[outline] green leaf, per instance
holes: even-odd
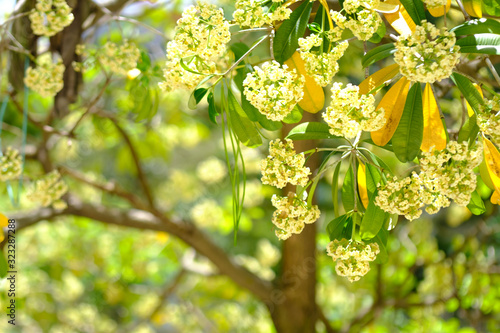
[[[328,21],[328,17],[326,15],[326,11],[324,7],[320,6],[318,9],[313,23],[315,23],[322,27],[323,31],[329,31],[330,29]],[[323,34],[323,50],[324,52],[328,52],[330,46],[330,42],[327,37]],[[314,46],[313,51],[319,50],[320,47],[315,47]]]
[[[410,89],[403,111],[400,122],[393,136],[392,141],[394,152],[398,159],[402,162],[412,161],[419,154],[423,136],[423,115],[422,92],[420,83],[416,81]]]
[[[374,238],[378,233],[382,227],[389,216],[389,214],[384,211],[379,207],[375,203],[375,201],[376,191],[370,201],[363,217],[362,222],[360,228],[360,235],[363,240],[370,239]]]
[[[371,138],[368,138],[364,140],[361,140],[372,145],[374,145],[378,147],[388,151],[393,152],[392,142],[390,140],[386,145],[382,146],[379,146],[375,144]]]
[[[338,217],[332,220],[327,226],[327,230],[329,237],[331,241],[336,240],[341,240],[343,235],[344,228],[346,223],[349,218],[346,214],[343,215]]]
[[[461,92],[475,113],[477,114],[481,112],[480,106],[485,104],[483,99],[480,94],[469,79],[462,75],[457,73],[453,73],[450,77]]]
[[[341,162],[338,162],[334,171],[332,181],[332,189],[331,187],[332,194],[332,198],[335,216],[339,216],[338,194],[338,179],[340,170]]]
[[[498,1],[499,0],[483,0],[482,3],[482,8],[485,13],[489,15],[500,17],[500,7]]]
[[[274,56],[277,61],[282,64],[291,57],[298,47],[298,39],[304,35],[310,15],[313,3],[309,1],[304,1],[298,8],[293,11],[288,20],[285,20],[277,30],[274,40]]]
[[[209,118],[212,123],[217,124],[217,122],[216,117],[220,115],[216,108],[214,99],[214,95],[211,91],[207,97],[207,100],[209,105],[208,110],[209,114]]]
[[[484,203],[482,199],[478,193],[477,190],[473,192],[472,191],[471,199],[467,207],[471,212],[472,214],[477,215],[481,215],[486,212],[486,209]]]
[[[232,129],[236,135],[240,142],[241,142],[246,146],[253,148],[262,145],[262,139],[259,133],[252,122],[250,120],[245,113],[234,96],[230,89],[228,89],[228,99],[229,121]]]
[[[462,127],[459,132],[458,138],[458,142],[462,142],[465,141],[469,142],[469,146],[471,146],[473,142],[474,143],[478,133],[479,133],[479,127],[477,124],[477,118],[475,114],[472,115],[472,116],[468,118]]]
[[[367,67],[378,61],[390,56],[391,55],[396,52],[395,44],[393,43],[387,43],[389,44],[384,44],[376,47],[371,50],[364,55],[362,59],[362,65],[363,67]]]
[[[4,252],[0,250],[0,278],[3,278],[7,276],[8,267],[7,262],[3,253]]]
[[[303,111],[297,104],[292,111],[283,119],[283,122],[289,124],[294,124],[299,122],[302,118],[303,114]]]
[[[351,239],[353,235],[352,234],[353,219],[350,215],[346,220],[342,234],[342,238],[349,239]]]
[[[369,243],[376,242],[379,246],[380,252],[377,256],[377,258],[374,262],[382,264],[388,261],[388,255],[386,247],[389,232],[385,229],[381,228],[377,235],[372,239],[365,242],[365,243]]]
[[[460,53],[477,53],[495,55],[500,55],[500,35],[487,33],[481,34],[471,35],[461,39],[457,39],[456,45],[460,46]]]
[[[194,70],[188,67],[184,61],[184,60],[182,57],[180,60],[180,64],[183,69],[194,74],[203,75],[207,75],[200,72]],[[190,62],[195,58],[193,56],[189,57],[189,62]]]
[[[369,200],[373,200],[371,199],[374,198],[374,195],[377,190],[377,185],[380,183],[381,177],[379,169],[374,166],[370,164],[366,164],[365,166],[366,180],[368,195]]]
[[[387,172],[388,173],[393,176],[393,173],[389,166],[380,158],[372,152],[369,150],[360,150],[363,154],[364,155],[369,157],[373,164],[377,166],[382,169],[380,174],[384,173],[384,176]]]
[[[324,123],[316,122],[305,122],[307,123],[302,123],[298,125],[291,130],[287,136],[287,138],[294,140],[309,140],[330,139],[334,139],[339,137],[330,134],[328,125]]]
[[[500,34],[500,22],[492,19],[484,18],[480,18],[478,19],[474,19],[466,22],[449,30],[455,33],[456,36],[470,35],[475,34],[489,33],[496,34]]]
[[[342,200],[344,208],[346,212],[352,211],[354,207],[354,176],[352,167],[351,165],[345,175],[343,185],[341,190],[342,192]]]
[[[195,89],[191,95],[188,101],[188,107],[191,109],[196,109],[196,107],[206,94],[208,91],[208,89],[206,88],[197,88],[199,89]]]
[[[240,59],[249,49],[249,47],[246,43],[240,42],[236,42],[230,46],[231,51],[234,53],[234,60],[236,61]]]
[[[421,21],[426,19],[425,9],[421,0],[400,0],[401,3],[404,7],[416,25],[421,25]]]
[[[375,33],[368,41],[372,43],[380,43],[384,37],[386,33],[386,25],[384,24],[379,24],[377,31]]]
[[[139,60],[137,63],[137,68],[142,72],[146,72],[151,66],[151,61],[149,56],[146,52],[142,51],[141,50]]]

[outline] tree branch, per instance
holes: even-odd
[[[70,215],[84,217],[105,223],[126,227],[167,232],[177,237],[193,248],[200,254],[208,258],[217,267],[221,274],[225,275],[241,287],[247,290],[262,301],[268,301],[270,295],[273,290],[271,283],[261,279],[243,267],[237,264],[218,246],[214,243],[201,231],[192,224],[182,224],[173,222],[166,216],[156,216],[147,211],[135,209],[124,209],[112,208],[90,203],[85,203],[74,196],[68,194],[68,209],[56,211],[52,208],[42,208],[26,212],[15,213],[8,217],[16,220],[17,230],[30,226],[42,220],[51,220],[59,216],[66,216]]]

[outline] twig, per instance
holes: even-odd
[[[498,73],[494,67],[489,57],[487,57],[486,56],[485,61],[493,76],[498,84],[500,85],[500,77]]]
[[[259,45],[267,38],[271,36],[269,35],[267,35],[265,36],[248,50],[241,58],[236,61],[235,62],[227,71],[221,74],[219,74],[217,75],[224,76],[231,72],[244,58],[248,55]]]
[[[460,9],[462,12],[466,21],[469,21],[470,20],[470,16],[468,14],[465,10],[461,1],[462,0],[456,0],[457,3],[460,8]]]

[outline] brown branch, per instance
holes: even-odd
[[[26,212],[12,214],[8,217],[16,220],[18,231],[42,220],[51,220],[56,217],[70,215],[83,217],[109,224],[140,229],[166,232],[177,237],[193,248],[200,254],[208,258],[217,268],[221,274],[225,275],[241,287],[247,290],[260,300],[267,301],[274,289],[270,283],[261,279],[243,267],[237,264],[226,254],[224,250],[214,243],[201,231],[193,225],[186,223],[182,224],[173,222],[166,216],[158,217],[147,211],[135,209],[123,209],[107,207],[101,205],[83,202],[72,195],[68,195],[68,209],[57,211],[51,208],[42,208]]]

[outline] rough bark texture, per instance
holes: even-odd
[[[277,283],[279,291],[275,298],[275,302],[269,307],[273,321],[278,332],[299,332],[304,333],[315,332],[315,324],[317,320],[317,315],[315,294],[316,284],[316,223],[306,226],[300,235],[294,235],[284,242],[282,254],[282,271]],[[294,145],[297,152],[302,152],[316,147],[316,142],[312,140],[295,141]],[[313,171],[317,169],[319,160],[316,154],[308,160],[307,166]],[[315,121],[318,116],[305,112],[301,122]],[[284,137],[296,124],[285,126],[283,130]],[[287,186],[284,190],[284,195],[296,189]]]

